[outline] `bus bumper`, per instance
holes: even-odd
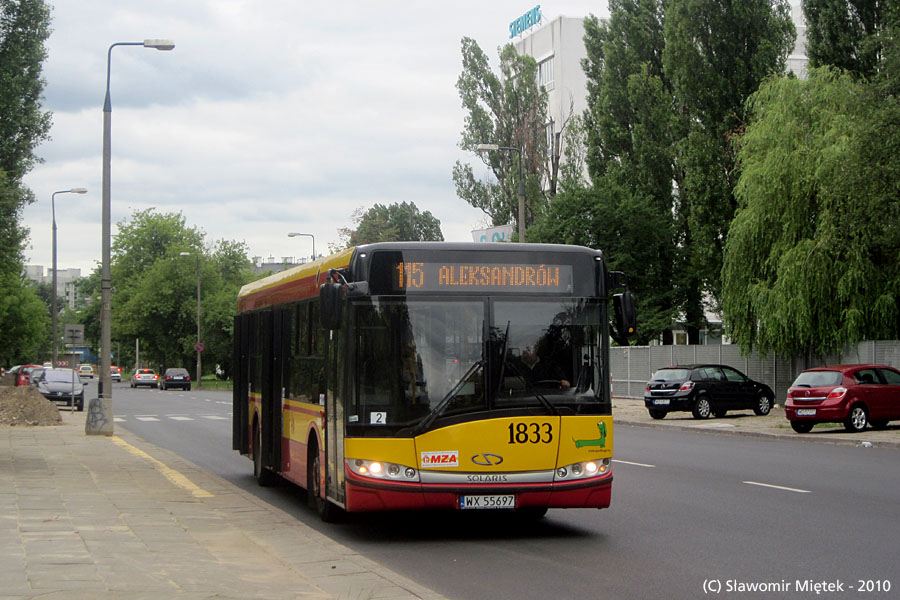
[[[412,483],[408,484],[398,484],[367,480],[347,471],[346,476],[345,509],[350,512],[402,510],[439,509],[451,510],[459,508],[461,495],[472,494],[485,495],[516,494],[516,508],[538,507],[557,508],[606,508],[610,506],[611,498],[612,473],[586,482],[539,484],[510,487],[458,486],[449,490],[446,485]]]

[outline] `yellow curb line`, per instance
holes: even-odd
[[[194,497],[201,498],[209,498],[214,497],[214,494],[202,489],[191,481],[183,474],[169,467],[162,462],[130,444],[117,436],[111,436],[109,439],[114,443],[133,454],[152,462],[161,473],[174,484],[192,493]]]

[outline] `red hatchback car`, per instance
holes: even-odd
[[[900,371],[884,365],[865,364],[831,366],[809,369],[801,373],[789,389],[785,407],[786,416],[797,433],[808,433],[816,423],[839,422],[850,432],[861,432],[870,424],[874,428],[884,428],[889,421],[900,419]]]
[[[36,369],[43,369],[42,365],[28,364],[30,365],[25,365],[14,367],[9,371],[15,374],[14,385],[17,386],[24,386],[30,384],[32,371]]]

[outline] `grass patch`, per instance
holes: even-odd
[[[207,375],[202,377],[202,389],[227,390],[233,390],[233,380],[220,380],[214,375]]]

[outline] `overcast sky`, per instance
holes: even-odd
[[[43,161],[25,179],[38,200],[24,210],[24,222],[31,232],[25,263],[51,266],[51,195],[56,191],[85,186],[89,193],[56,195],[59,268],[80,268],[84,276],[101,261],[102,106],[105,89],[107,50],[113,42],[140,42],[147,38],[169,38],[177,44],[172,52],[126,46],[113,49],[111,70],[112,132],[111,204],[113,229],[135,211],[153,207],[159,212],[182,212],[188,224],[204,231],[208,244],[220,238],[247,242],[250,257],[310,256],[311,238],[286,236],[292,231],[314,234],[317,253],[327,253],[328,243],[337,241],[339,228],[352,226],[351,213],[377,203],[412,202],[440,220],[445,240],[472,241],[471,230],[489,225],[485,215],[457,198],[451,175],[455,160],[475,163],[477,158],[458,149],[464,116],[455,85],[461,70],[460,39],[472,36],[497,66],[497,48],[509,40],[509,23],[537,4],[507,0],[441,2],[405,1],[311,3],[294,0],[57,0],[52,7],[52,29],[44,71],[46,82],[44,108],[53,112],[52,139],[36,149]],[[544,24],[558,16],[607,15],[607,3],[569,0],[540,4]]]

